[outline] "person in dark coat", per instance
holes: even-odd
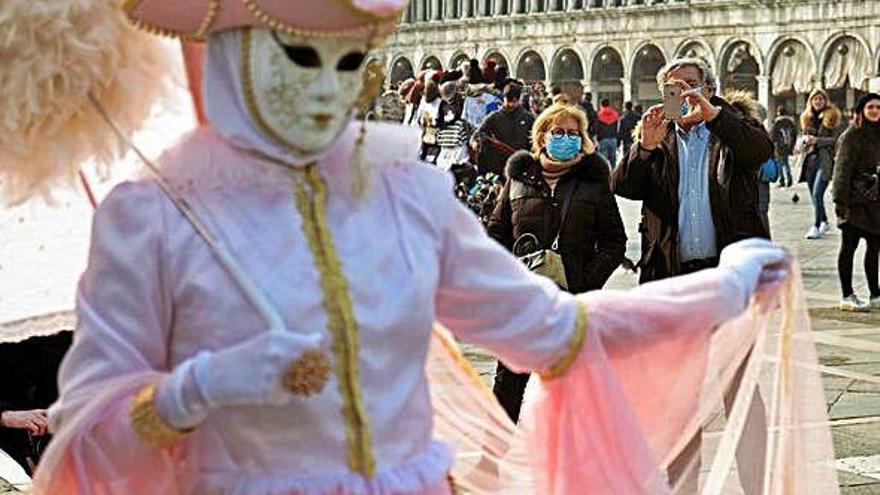
[[[584,92],[580,102],[578,102],[581,108],[586,114],[588,121],[588,134],[591,140],[596,141],[597,139],[597,131],[596,127],[598,120],[598,114],[592,102],[593,96],[591,92]]]
[[[780,174],[777,184],[784,188],[792,185],[792,180],[790,164],[790,157],[794,151],[795,146],[798,134],[798,126],[794,119],[788,115],[788,110],[784,105],[778,105],[776,113],[777,115],[772,124],[769,133],[774,146],[775,157],[780,165]]]
[[[880,286],[878,282],[878,257],[880,253],[880,198],[870,196],[872,187],[876,187],[876,182],[880,173],[880,94],[870,93],[860,99],[855,109],[854,123],[840,136],[833,174],[833,200],[842,236],[838,260],[838,270],[842,294],[840,309],[846,311],[866,311],[870,309],[880,309]],[[870,292],[870,301],[863,301],[855,294],[852,284],[853,260],[860,239],[865,239],[867,246],[864,259],[864,268]]]
[[[618,125],[620,118],[616,110],[612,107],[609,99],[603,99],[600,103],[600,109],[597,116],[596,130],[599,147],[599,152],[603,155],[613,168],[617,162],[617,150],[619,146],[619,142]]]
[[[557,251],[561,256],[569,291],[577,293],[601,288],[624,258],[627,238],[618,207],[609,185],[610,165],[595,149],[587,134],[586,115],[574,105],[551,105],[536,120],[532,135],[533,147],[531,151],[519,151],[509,159],[506,168],[507,180],[488,224],[488,234],[510,250],[521,236],[533,234],[538,242],[537,249],[552,249],[558,235]],[[529,375],[513,373],[499,361],[494,389],[497,398],[513,421],[517,421],[524,391]],[[567,197],[568,205],[563,224],[562,218]]]
[[[819,239],[828,231],[828,221],[824,201],[824,196],[833,175],[835,146],[841,131],[841,111],[832,104],[824,91],[817,89],[810,93],[807,107],[800,117],[803,134],[803,141],[805,156],[801,170],[799,182],[806,182],[810,189],[814,212],[814,223],[805,236],[806,239]]]
[[[624,155],[628,154],[634,142],[633,134],[641,118],[641,114],[634,110],[633,104],[630,100],[624,103],[624,111],[619,120],[618,134],[621,142]]]
[[[671,61],[658,75],[658,83],[677,82],[684,90],[686,115],[675,123],[664,117],[662,103],[649,108],[642,118],[639,141],[612,174],[612,190],[622,197],[642,201],[640,279],[642,283],[716,266],[719,252],[733,242],[752,237],[770,237],[759,208],[758,187],[758,169],[772,154],[772,142],[760,122],[744,114],[728,102],[714,95],[714,77],[709,67],[699,59]]]
[[[499,175],[503,174],[507,159],[518,150],[526,150],[530,148],[530,135],[535,117],[520,104],[521,86],[511,83],[504,87],[502,108],[488,115],[472,137],[472,145],[477,152],[477,166],[481,175],[491,172]]]

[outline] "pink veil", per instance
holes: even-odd
[[[715,331],[701,352],[699,339],[672,339],[669,343],[627,353],[608,353],[609,368],[582,360],[562,378],[542,384],[533,378],[526,400],[526,418],[519,427],[511,423],[485,383],[470,366],[447,331],[439,327],[434,335],[427,368],[431,385],[436,435],[457,447],[457,460],[451,475],[464,493],[482,494],[665,493],[738,494],[839,494],[821,379],[798,269],[777,294],[767,294],[754,302],[746,313]],[[608,460],[623,452],[628,455],[615,467],[631,473],[592,475],[590,465],[616,466]],[[639,488],[620,484],[651,460],[656,477],[638,478]],[[669,488],[666,478],[667,468],[676,459],[684,473]],[[629,418],[636,421],[634,430],[626,431]],[[651,452],[640,452],[639,443],[648,444]],[[694,450],[694,437],[702,437]]]

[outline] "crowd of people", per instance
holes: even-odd
[[[391,33],[407,1],[340,3],[312,0],[265,10],[158,1],[123,7],[131,22],[158,32],[201,32],[208,42],[192,72],[193,104],[204,122],[161,155],[154,175],[121,184],[103,199],[94,217],[88,264],[77,288],[77,332],[32,344],[41,368],[0,396],[1,432],[17,437],[0,446],[34,469],[34,493],[139,493],[452,495],[471,473],[455,472],[454,439],[437,440],[428,361],[439,323],[458,339],[486,349],[500,360],[493,392],[516,423],[530,372],[540,375],[548,393],[530,399],[533,427],[526,434],[537,494],[587,488],[598,493],[666,493],[671,485],[694,493],[700,472],[700,433],[686,427],[701,401],[702,363],[718,327],[742,315],[756,297],[776,292],[789,275],[790,255],[771,241],[761,187],[775,145],[748,96],[715,94],[715,74],[699,59],[674,59],[657,74],[657,82],[682,88],[681,117],[671,118],[660,104],[643,110],[626,102],[622,115],[604,98],[595,109],[590,94],[575,98],[558,87],[522,84],[493,62],[471,61],[450,72],[426,71],[395,90],[402,124],[420,129],[418,147],[399,126],[352,123],[355,108],[377,96],[358,70],[383,34]],[[876,248],[874,207],[880,201],[876,165],[880,96],[869,95],[834,151],[833,109],[813,95],[805,144],[815,190],[832,181],[848,249],[864,238]],[[599,291],[624,258],[627,239],[616,196],[641,200],[641,287],[631,291]],[[108,120],[148,101],[130,89],[132,78],[84,81],[89,98],[80,114]],[[64,146],[92,135],[96,126],[64,122],[42,127],[66,129],[65,141],[33,140],[69,162]],[[88,44],[63,30],[84,57],[108,58],[99,50],[144,48],[133,30],[115,42]],[[122,15],[112,9],[94,23],[121,32]],[[455,417],[470,438],[482,434],[473,417]],[[449,370],[467,376],[462,356],[450,350]],[[22,35],[27,45],[40,41],[23,28],[11,31],[7,43]],[[470,209],[478,209],[482,225],[450,193],[452,183]],[[491,468],[490,493],[505,493]],[[631,378],[652,365],[653,380]],[[528,273],[516,257],[553,281]],[[673,443],[691,438],[687,448],[672,451]],[[124,86],[117,100],[106,84]],[[44,105],[48,117],[66,114]],[[686,373],[697,386],[681,386]],[[739,476],[751,466],[740,458]],[[58,23],[72,24],[61,9]],[[47,429],[54,435],[44,454]],[[658,454],[675,453],[671,464]]]
[[[749,123],[748,134],[726,133],[724,125],[710,125],[696,110],[675,124],[659,117],[658,106],[647,111],[627,100],[620,112],[604,97],[596,110],[591,92],[575,98],[553,85],[548,92],[543,82],[529,84],[510,78],[505,67],[497,67],[494,61],[470,61],[450,72],[427,70],[399,85],[396,104],[405,108],[404,124],[421,128],[421,159],[451,172],[457,177],[460,190],[478,192],[478,197],[460,194],[488,225],[509,209],[509,188],[501,189],[505,180],[528,175],[558,211],[553,179],[540,180],[548,166],[541,167],[540,157],[550,154],[535,125],[544,113],[579,123],[583,115],[583,155],[604,158],[592,167],[610,168],[609,179],[616,195],[644,201],[641,228],[642,238],[641,280],[653,279],[655,273],[672,275],[716,263],[718,250],[732,240],[753,235],[770,238],[770,187],[787,188],[806,183],[815,218],[804,237],[809,240],[823,239],[831,227],[825,203],[828,186],[834,184],[832,196],[841,238],[838,266],[842,296],[839,309],[849,311],[880,309],[880,293],[877,282],[877,254],[880,244],[880,205],[861,197],[853,204],[852,187],[862,194],[874,194],[879,162],[860,142],[856,153],[841,139],[845,129],[859,141],[872,143],[873,115],[872,93],[863,97],[852,113],[852,122],[843,122],[842,113],[821,88],[811,92],[800,117],[781,104],[764,126],[764,113],[747,93],[732,91],[720,98],[712,92],[705,94]],[[867,243],[865,263],[870,298],[862,300],[852,289],[852,258],[861,238]],[[711,68],[697,59],[684,62],[701,75],[683,87],[715,87]],[[656,123],[668,132],[659,143],[644,144],[645,124]],[[536,248],[549,248],[547,228],[533,232],[513,229],[520,235],[530,232],[539,238]],[[674,61],[657,76],[661,86],[671,67],[678,67],[683,61]],[[660,146],[665,156],[645,154],[647,146]],[[603,215],[620,216],[612,200],[612,208],[598,209]],[[735,167],[717,167],[727,154]],[[657,189],[645,189],[648,179],[665,192],[658,196]],[[676,168],[663,168],[658,164],[677,159]],[[542,211],[549,207],[532,205],[526,211]],[[516,238],[503,239],[511,249]],[[489,182],[495,187],[494,193],[485,192]],[[558,105],[566,105],[569,109],[560,113]],[[578,175],[577,167],[571,167],[571,175]],[[445,91],[431,90],[439,84]],[[555,174],[564,177],[569,169]],[[690,213],[694,222],[685,221]]]

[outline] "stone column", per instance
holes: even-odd
[[[429,0],[415,0],[415,21],[418,22],[426,20],[425,11],[425,3]]]
[[[431,21],[437,21],[442,19],[440,4],[440,0],[431,0]]]
[[[757,98],[759,103],[764,106],[764,108],[768,110],[768,116],[770,112],[770,95],[771,97],[770,76],[761,75],[757,75],[756,79],[758,83]]]
[[[582,88],[582,89],[584,93],[593,91],[592,82],[590,79],[586,79],[582,81],[581,80]]]
[[[528,12],[531,13],[536,13],[540,12],[539,5],[539,0],[530,0]]]
[[[455,6],[458,0],[447,0],[444,2],[444,6],[443,19],[452,19],[456,18],[455,13]]]
[[[505,15],[505,13],[509,13],[511,9],[505,9],[505,3],[507,3],[511,0],[495,0],[494,11],[495,15],[498,16]]]
[[[623,87],[623,97],[624,101],[633,101],[633,91],[631,78],[626,76],[621,79]]]

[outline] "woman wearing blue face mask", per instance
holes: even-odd
[[[552,249],[561,255],[569,291],[575,293],[601,288],[625,256],[626,235],[617,204],[609,186],[610,166],[587,137],[588,122],[585,114],[574,105],[554,104],[539,115],[532,128],[532,151],[518,151],[508,159],[506,168],[507,182],[501,193],[488,226],[490,236],[512,251],[517,239],[532,234],[538,242],[529,250]],[[495,394],[511,418],[517,421],[528,374],[515,374],[499,362],[494,387]],[[522,256],[528,252],[514,252]]]

